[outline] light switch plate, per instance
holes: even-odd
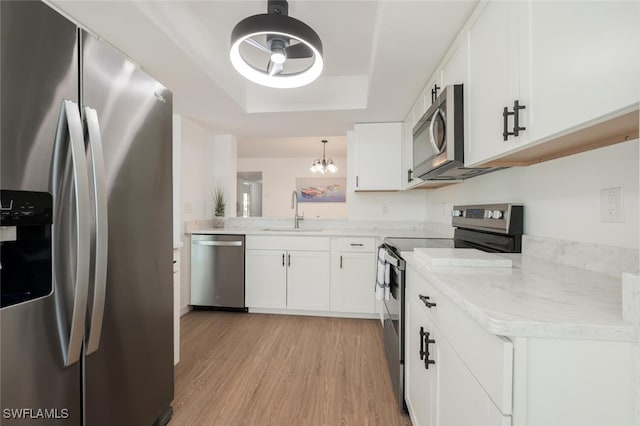
[[[601,222],[606,223],[621,223],[624,221],[623,214],[623,192],[622,187],[615,187],[613,188],[605,188],[600,190],[600,212]]]

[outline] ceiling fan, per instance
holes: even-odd
[[[288,2],[284,0],[268,0],[268,13],[251,16],[240,21],[234,28],[231,35],[231,43],[230,58],[233,65],[240,74],[253,82],[270,87],[281,88],[289,88],[300,87],[313,82],[321,73],[323,68],[322,43],[318,35],[313,29],[303,22],[288,16]],[[246,45],[264,55],[256,57],[255,52],[246,49]],[[263,65],[255,61],[262,61]]]

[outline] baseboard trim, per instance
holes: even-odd
[[[189,312],[193,309],[192,306],[188,305],[184,307],[183,307],[180,312],[180,316],[183,316]]]
[[[369,319],[379,319],[380,317],[378,313],[357,313],[341,312],[319,311],[297,310],[262,308],[255,308],[249,307],[249,313],[271,314],[288,315],[315,316],[327,317],[346,318]]]

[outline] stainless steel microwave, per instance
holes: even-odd
[[[495,168],[464,168],[464,151],[465,137],[464,132],[463,85],[450,85],[445,88],[414,127],[413,132],[413,176],[426,180],[456,180],[469,178],[495,170]]]

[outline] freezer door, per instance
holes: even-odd
[[[68,135],[67,122],[62,123],[63,128],[57,129],[63,98],[78,103],[78,85],[77,28],[42,2],[0,1],[0,116],[0,189],[7,191],[33,191],[53,193],[52,176],[59,182],[57,199],[53,199],[53,231],[66,238],[54,241],[54,269],[49,266],[54,292],[42,297],[0,309],[0,373],[0,424],[5,425],[44,424],[81,425],[81,374],[79,361],[64,367],[69,348],[69,326],[72,321],[75,290],[77,244],[75,209],[76,200]],[[61,131],[58,169],[53,172],[53,153],[57,130]],[[82,341],[82,329],[73,344],[71,361],[78,356]],[[29,271],[13,268],[12,285],[21,286],[17,273]],[[17,240],[31,238],[26,225],[16,236]],[[0,286],[4,274],[12,270],[12,265],[4,263],[0,276]],[[43,251],[39,255],[22,259],[25,263],[36,262]],[[71,113],[78,107],[68,103]]]
[[[87,425],[151,425],[169,408],[173,398],[172,176],[171,172],[172,93],[123,57],[119,52],[83,31],[82,35],[82,69],[83,106],[95,110],[99,121],[103,151],[108,215],[107,279],[103,321],[97,350],[85,357],[85,416]]]

